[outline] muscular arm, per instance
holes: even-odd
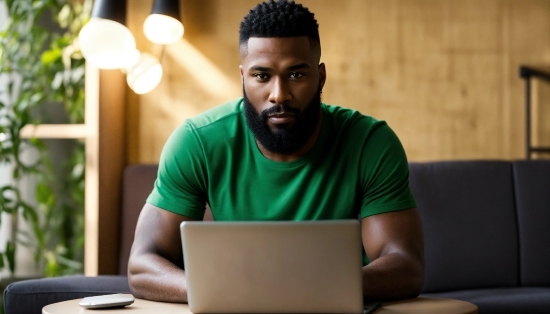
[[[135,237],[132,247],[128,267],[128,275],[129,285],[133,295],[137,297],[156,301],[179,302],[187,302],[187,294],[185,282],[185,274],[183,270],[175,265],[182,254],[182,250],[179,225],[184,221],[193,219],[172,213],[149,204],[146,204],[142,210],[136,228]]]
[[[423,237],[420,218],[417,209],[408,209],[399,211],[370,216],[362,219],[361,224],[363,245],[371,263],[362,268],[363,280],[363,292],[365,298],[377,300],[392,300],[416,297],[422,289],[424,281],[424,256]]]

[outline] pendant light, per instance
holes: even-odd
[[[135,39],[129,29],[125,26],[126,12],[126,0],[95,0],[90,20],[81,30],[79,34],[79,42],[82,53],[87,62],[98,68],[105,69],[116,69],[125,68],[137,61],[130,56],[135,55],[136,45]]]
[[[157,58],[150,54],[143,52],[139,54],[139,60],[134,64],[126,68],[127,82],[130,88],[137,94],[144,94],[149,92],[155,88],[161,81],[163,72],[161,64]]]
[[[143,27],[146,38],[155,44],[165,45],[173,43],[182,38],[184,32],[184,28],[180,17],[179,0],[155,0],[153,6],[151,14],[146,19]]]

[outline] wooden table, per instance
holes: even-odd
[[[66,301],[52,304],[44,307],[42,311],[43,314],[113,314],[117,313],[138,314],[157,314],[161,313],[166,314],[193,314],[189,310],[187,304],[166,303],[156,302],[140,299],[135,299],[134,303],[124,308],[112,309],[88,309],[82,308],[79,304],[80,299]],[[443,313],[448,314],[477,314],[478,310],[476,306],[470,303],[463,301],[450,299],[430,298],[419,297],[419,298],[405,300],[401,301],[382,303],[381,307],[374,312],[376,314],[439,314]]]
[[[435,314],[439,313],[452,314],[477,314],[478,312],[477,306],[473,304],[464,301],[451,299],[418,297],[418,298],[392,302],[382,303],[381,307],[373,313],[378,314]]]

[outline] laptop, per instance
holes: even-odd
[[[363,313],[361,262],[361,238],[359,220],[328,220],[327,221],[245,222],[184,222],[180,225],[187,287],[189,310],[194,313]]]

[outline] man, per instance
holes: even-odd
[[[404,151],[397,137],[385,123],[351,110],[321,103],[321,92],[326,80],[325,64],[320,63],[321,50],[317,22],[310,10],[292,2],[271,0],[256,7],[242,20],[240,31],[241,74],[244,97],[220,106],[187,121],[171,135],[162,153],[157,182],[140,215],[129,263],[129,284],[135,296],[147,299],[174,302],[186,302],[185,272],[178,265],[182,257],[179,226],[182,221],[203,219],[205,204],[209,204],[215,221],[354,219],[360,217],[364,250],[363,289],[365,298],[380,300],[400,299],[418,295],[423,285],[424,271],[422,230],[418,212],[408,184],[408,165]]]

